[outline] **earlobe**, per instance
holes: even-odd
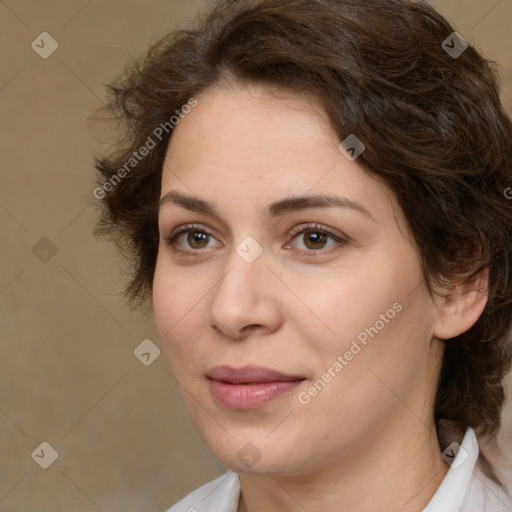
[[[469,330],[477,321],[483,312],[488,300],[489,270],[490,269],[486,268],[469,280],[455,286],[446,291],[446,297],[442,299],[437,307],[437,318],[434,325],[433,334],[437,339],[448,339],[453,338]]]

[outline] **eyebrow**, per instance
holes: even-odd
[[[310,208],[319,208],[338,207],[350,209],[363,215],[376,222],[376,220],[370,212],[360,204],[347,198],[326,194],[328,195],[315,195],[293,196],[289,197],[273,202],[267,207],[266,213],[273,218],[286,213],[304,210]],[[219,212],[215,206],[211,201],[204,200],[197,197],[185,195],[176,191],[171,191],[164,195],[159,202],[159,209],[168,204],[178,205],[188,210],[203,214],[220,218]]]

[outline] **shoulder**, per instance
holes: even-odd
[[[167,512],[237,512],[240,489],[240,481],[237,473],[229,471],[217,478],[201,486],[190,493],[177,503],[167,510]]]
[[[483,512],[510,512],[512,509],[512,499],[507,493],[504,488],[497,483],[494,479],[490,478],[481,458],[479,458],[473,472],[469,487],[465,498],[464,505],[474,508],[476,506]],[[462,510],[466,510],[463,506]]]

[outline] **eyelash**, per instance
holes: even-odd
[[[174,250],[189,253],[195,253],[202,252],[202,249],[185,249],[177,248],[177,239],[180,235],[191,232],[198,232],[213,237],[213,234],[202,226],[194,224],[190,224],[188,225],[184,225],[176,229],[165,241],[168,245],[172,246]],[[345,246],[348,242],[348,240],[340,237],[323,226],[318,224],[309,224],[299,226],[290,233],[290,236],[294,239],[306,232],[311,232],[324,234],[333,239],[337,242],[338,246]],[[300,252],[305,252],[312,255],[314,255],[327,252],[325,248],[321,249],[315,250],[300,250]]]

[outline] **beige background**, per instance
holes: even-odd
[[[104,84],[116,76],[130,55],[137,55],[166,31],[183,25],[208,4],[202,0],[122,0],[0,0],[0,230],[0,335],[0,511],[35,511],[112,512],[163,511],[189,491],[226,470],[208,453],[188,418],[164,353],[147,367],[134,356],[134,349],[147,338],[162,348],[151,317],[129,311],[120,294],[124,279],[114,247],[92,237],[95,213],[92,154],[106,147],[97,141],[105,138],[88,117],[102,104]],[[460,32],[482,52],[499,63],[505,85],[504,99],[510,112],[512,103],[512,0],[450,1],[435,3]],[[44,60],[30,45],[45,30],[59,43],[56,51]],[[46,470],[37,464],[49,460],[50,451],[40,443],[47,441],[59,456]],[[501,444],[512,453],[512,426],[501,437]]]

